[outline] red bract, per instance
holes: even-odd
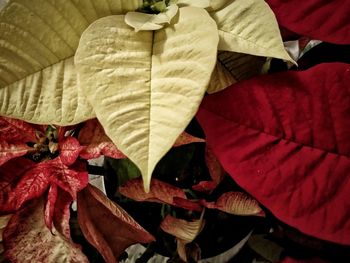
[[[12,263],[43,262],[57,262],[88,263],[88,260],[78,247],[54,228],[52,229],[53,235],[51,232],[45,225],[43,213],[44,213],[44,205],[42,199],[34,200],[29,203],[23,208],[15,213],[10,220],[3,234],[5,251],[6,256]]]
[[[183,132],[178,138],[173,146],[173,147],[177,147],[188,144],[192,143],[205,142],[205,140],[191,135],[185,132]]]
[[[28,142],[32,142],[36,141],[36,132],[34,128],[28,124],[22,121],[1,117],[0,118],[0,166],[11,159],[14,158],[25,155],[30,149],[26,143]]]
[[[350,44],[350,22],[349,18],[350,10],[350,1],[335,0],[331,1],[325,0],[311,0],[305,1],[291,0],[287,1],[275,0],[267,0],[267,2],[270,6],[275,14],[280,25],[292,31],[301,35],[310,37],[314,39],[320,40],[337,44]]]
[[[323,239],[344,244],[350,244],[350,182],[349,178],[350,170],[350,65],[338,63],[320,65],[303,72],[288,72],[265,76],[236,84],[222,92],[206,97],[197,115],[199,121],[205,132],[207,141],[225,169],[234,179],[240,185],[284,222],[308,234]]]
[[[99,190],[90,185],[78,194],[78,221],[84,235],[91,244],[100,252],[107,263],[113,263],[118,262],[118,258],[126,248],[135,243],[147,243],[155,241],[154,237],[145,230],[135,221],[120,207],[111,201]]]
[[[97,119],[92,119],[94,120],[87,121],[81,131],[80,131],[78,139],[80,144],[83,146],[81,151],[80,156],[85,159],[92,159],[97,158],[102,155],[118,159],[127,157],[120,151],[117,148],[114,144],[105,133],[103,128],[100,124]]]
[[[167,183],[154,179],[151,180],[151,185],[149,193],[145,193],[143,186],[143,182],[141,178],[135,178],[137,179],[128,180],[126,184],[120,187],[118,192],[127,197],[136,201],[147,201],[152,202],[163,203],[171,205],[173,204],[173,198],[176,197],[186,199],[186,195],[182,189],[175,187]]]

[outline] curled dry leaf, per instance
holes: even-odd
[[[200,212],[204,209],[203,208],[198,202],[182,198],[178,197],[174,197],[173,200],[173,205],[177,207],[180,207],[187,210]]]
[[[173,147],[178,147],[184,145],[190,144],[192,143],[196,143],[205,142],[205,140],[204,139],[193,136],[185,132],[183,132],[177,139],[174,144]]]
[[[218,159],[216,157],[212,150],[207,145],[205,152],[205,159],[207,167],[208,167],[209,173],[213,181],[218,185],[223,179],[225,175],[225,171]]]
[[[145,230],[120,207],[107,198],[102,192],[92,185],[89,185],[78,194],[78,221],[82,231],[87,240],[99,251],[107,263],[114,263],[118,262],[118,258],[126,248],[135,243],[147,243],[155,241],[154,237]]]
[[[4,216],[0,216],[0,262],[2,262],[3,258],[4,249],[3,244],[3,232],[7,225],[12,215],[2,215]]]
[[[216,201],[215,206],[209,207],[211,206],[206,206],[209,208],[215,208],[228,213],[236,215],[243,215],[247,216],[254,215],[263,215],[263,212],[259,204],[256,200],[241,192],[227,192],[220,196],[218,200]]]
[[[192,242],[199,234],[202,230],[204,226],[205,222],[204,217],[204,211],[203,211],[200,218],[196,220],[192,221],[188,221],[181,219],[176,218],[170,215],[167,215],[162,222],[160,226],[163,231],[167,233],[172,235],[181,240],[186,244]]]
[[[147,194],[144,190],[143,185],[141,178],[132,179],[127,181],[124,185],[119,187],[118,191],[123,195],[127,197],[136,201],[144,201],[162,203],[173,205],[174,203],[173,198],[178,197],[178,198],[187,199],[185,194],[183,190],[179,188],[173,186],[167,183],[154,179],[151,180],[150,190]]]
[[[89,261],[81,251],[78,246],[74,244],[54,228],[50,231],[46,226],[44,220],[44,203],[42,199],[38,199],[30,202],[23,208],[15,213],[10,220],[3,234],[3,238],[6,256],[11,262],[16,263],[48,262],[63,263],[88,263]]]

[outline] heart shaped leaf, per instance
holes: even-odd
[[[149,191],[151,176],[155,166],[173,145],[176,140],[188,124],[196,112],[209,83],[211,73],[215,65],[218,40],[216,25],[205,10],[192,7],[180,8],[177,23],[158,31],[142,31],[137,33],[125,24],[123,16],[111,16],[100,19],[91,25],[83,34],[75,58],[81,87],[94,107],[97,117],[108,135],[120,150],[132,160],[139,168],[142,174],[146,191]]]
[[[281,220],[305,233],[322,239],[350,245],[350,222],[349,218],[350,204],[349,194],[350,184],[348,177],[350,170],[350,105],[349,101],[350,65],[339,63],[322,64],[303,72],[287,72],[260,77],[238,83],[223,91],[206,97],[197,116],[200,123],[205,132],[207,142],[227,172],[233,177],[236,182]]]

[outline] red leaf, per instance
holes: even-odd
[[[29,160],[22,158],[17,158],[11,160],[0,167],[0,212],[11,212],[17,210],[20,205],[19,202],[19,198],[16,194],[16,186],[23,176],[35,166],[35,163]]]
[[[99,251],[107,263],[114,263],[118,261],[118,258],[126,248],[135,243],[148,243],[156,240],[135,221],[120,207],[107,198],[102,192],[93,186],[90,185],[80,192],[78,196],[78,220],[82,231],[87,240]]]
[[[10,144],[5,141],[0,141],[0,166],[6,162],[14,158],[22,156],[26,154],[31,148],[26,145],[27,144],[21,143],[10,143]]]
[[[44,162],[38,164],[39,169],[45,170],[49,173],[50,182],[55,184],[65,191],[69,193],[73,199],[76,199],[77,193],[85,187],[87,186],[88,182],[88,174],[80,162],[76,162],[75,166],[68,167],[62,162],[61,158],[57,158],[52,160]]]
[[[267,0],[267,2],[270,6],[275,14],[280,25],[295,33],[315,39],[338,44],[350,44],[350,22],[349,24],[350,5],[350,1],[335,0],[331,1],[325,0],[312,0],[304,1],[292,0],[288,1],[276,0]]]
[[[185,194],[183,190],[179,188],[173,186],[167,183],[154,179],[151,180],[151,185],[149,193],[144,192],[143,182],[141,178],[132,179],[127,181],[128,182],[119,188],[119,192],[123,195],[127,197],[136,201],[144,201],[162,203],[173,205],[173,197],[178,197],[183,199],[187,199]]]
[[[68,137],[63,140],[63,141],[59,143],[60,153],[60,157],[63,164],[69,166],[73,164],[77,159],[79,155],[83,148],[77,139],[73,137]]]
[[[217,159],[215,155],[210,148],[210,147],[207,146],[205,150],[205,159],[207,167],[208,167],[209,173],[212,179],[216,184],[217,185],[222,181],[225,175],[225,171],[220,163]]]
[[[213,190],[217,187],[217,184],[213,181],[202,181],[197,184],[192,186],[192,189],[199,192],[209,192]]]
[[[32,142],[36,141],[36,130],[34,127],[27,123],[23,121],[8,118],[4,117],[0,117],[0,142],[6,141],[9,143],[16,143],[20,142],[23,143],[28,142]]]
[[[64,191],[65,190],[58,189],[57,199],[55,205],[53,220],[54,225],[58,232],[65,236],[67,239],[71,239],[70,234],[70,227],[69,223],[70,217],[70,207],[72,203],[73,199],[72,199],[71,195]]]
[[[88,263],[88,260],[78,247],[54,229],[53,230],[54,234],[52,234],[45,224],[44,219],[44,205],[42,200],[36,200],[30,202],[22,209],[12,216],[4,232],[3,236],[4,240],[5,254],[10,261],[14,263],[49,262],[57,262]]]
[[[201,142],[205,142],[205,140],[191,135],[185,132],[183,132],[178,138],[173,146],[173,147],[177,147],[188,144],[192,143]]]
[[[299,72],[287,72],[259,77],[245,82],[241,82],[222,92],[208,96],[204,100],[197,115],[199,121],[206,134],[207,142],[213,150],[227,172],[244,188],[261,203],[274,213],[281,220],[305,233],[323,239],[344,244],[350,244],[350,201],[349,197],[350,185],[349,175],[350,171],[350,85],[350,65],[338,63],[330,63],[317,66],[307,71]]]
[[[174,197],[173,200],[173,204],[174,206],[182,208],[187,210],[200,212],[204,209],[203,208],[198,202],[182,198],[178,197]]]
[[[49,189],[45,207],[45,211],[44,218],[46,226],[51,230],[53,225],[53,219],[55,208],[55,206],[57,199],[58,190],[56,185],[51,185]]]
[[[103,128],[100,124],[97,119],[92,119],[94,120],[87,121],[81,131],[80,131],[78,139],[81,145],[84,146],[81,152],[80,151],[80,156],[85,159],[92,159],[97,158],[102,155],[103,155],[117,159],[126,158],[126,156],[120,151],[117,148],[114,144],[105,133]]]

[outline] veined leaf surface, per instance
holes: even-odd
[[[272,57],[290,61],[293,62],[292,58],[288,55],[284,48],[277,22],[272,11],[266,3],[262,0],[235,0],[223,8],[210,13],[213,18],[217,23],[219,31],[220,40],[219,45],[219,50],[229,51],[267,57]]]
[[[153,170],[155,166],[171,147],[195,114],[206,90],[209,82],[211,73],[215,65],[218,40],[216,25],[205,10],[192,7],[180,8],[177,22],[164,29],[154,32],[136,32],[124,23],[124,16],[111,16],[100,19],[91,25],[83,34],[75,58],[81,86],[84,90],[90,102],[94,104],[96,114],[107,134],[121,151],[131,159],[141,170],[146,191],[148,191]]]
[[[58,1],[50,0],[51,1],[39,0],[30,1],[20,0],[11,0],[0,10],[0,99],[2,103],[0,107],[0,115],[17,118],[36,123],[50,123],[66,125],[80,122],[94,117],[93,111],[77,88],[75,71],[72,57],[76,50],[82,32],[94,21],[101,17],[114,14],[122,14],[137,9],[141,4],[142,0],[71,1],[73,0]]]
[[[303,72],[288,72],[260,77],[238,83],[223,91],[206,97],[197,116],[201,125],[205,132],[207,142],[225,169],[234,179],[240,185],[281,220],[305,233],[322,239],[350,245],[350,222],[349,218],[350,204],[349,194],[350,188],[349,176],[350,172],[350,92],[348,83],[350,82],[350,65],[339,63],[322,64]]]

